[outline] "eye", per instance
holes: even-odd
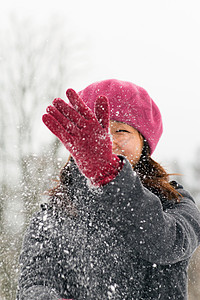
[[[116,132],[125,132],[129,133],[129,131],[122,129],[118,129],[120,130],[116,130]]]

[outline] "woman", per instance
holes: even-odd
[[[151,158],[162,133],[162,121],[159,109],[144,89],[131,83],[112,79],[94,83],[78,94],[70,88],[67,93],[70,104],[56,98],[43,117],[43,122],[61,141],[71,154],[71,158],[61,172],[59,185],[51,192],[50,201],[33,218],[25,237],[21,257],[21,275],[19,285],[18,299],[61,299],[124,299],[132,300],[155,299],[187,299],[187,273],[188,261],[200,242],[200,214],[190,194],[175,182],[169,182],[169,177],[165,170]]]

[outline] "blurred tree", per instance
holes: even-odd
[[[197,200],[199,205],[200,205],[200,147],[198,148],[197,148],[196,152],[192,166],[193,172],[193,182],[192,186],[194,195]]]
[[[195,252],[191,259],[189,267],[189,300],[195,300],[200,299],[200,246]],[[190,183],[190,187],[189,188],[196,202],[200,209],[200,146],[196,151],[193,161],[191,165],[191,175],[192,179]]]
[[[185,163],[184,165],[179,163],[176,159],[170,163],[171,167],[172,173],[175,172],[180,174],[182,176],[176,176],[172,179],[176,180],[185,187],[184,188],[188,190],[194,198],[197,205],[200,209],[200,148],[198,148],[192,160],[189,165]],[[200,248],[199,246],[193,255],[190,261],[188,272],[188,295],[189,300],[200,300]]]
[[[193,255],[190,261],[188,272],[189,276],[188,281],[189,299],[190,300],[199,300],[200,298],[200,247],[198,247],[198,248]]]
[[[40,137],[41,112],[40,111],[42,104],[49,103],[56,96],[60,96],[67,87],[68,78],[75,73],[83,71],[84,65],[81,61],[87,61],[80,51],[84,52],[84,45],[77,42],[70,38],[70,34],[66,35],[66,28],[60,18],[55,18],[46,26],[41,27],[37,23],[25,20],[20,22],[13,16],[8,28],[0,34],[0,40],[1,45],[0,62],[1,73],[0,82],[0,166],[1,172],[0,177],[1,195],[0,208],[0,241],[1,245],[0,256],[0,299],[13,300],[15,297],[18,274],[18,260],[23,234],[33,212],[38,209],[38,205],[43,198],[42,193],[52,186],[52,177],[61,168],[60,153],[60,142],[53,137],[46,141],[44,137]]]

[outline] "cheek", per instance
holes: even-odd
[[[114,138],[113,141],[113,146],[116,146],[117,149],[115,150],[118,150],[130,160],[137,161],[139,157],[140,158],[143,146],[143,143],[140,137],[138,136],[134,136],[130,137],[122,137]]]
[[[127,154],[131,155],[132,157],[137,159],[140,158],[142,152],[143,144],[143,143],[140,138],[135,138],[131,140],[130,143],[127,144]]]

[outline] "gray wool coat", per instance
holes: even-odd
[[[200,213],[190,194],[176,183],[176,187],[183,197],[179,203],[163,199],[144,187],[128,161],[124,159],[125,163],[123,168],[114,180],[100,188],[95,188],[90,185],[85,177],[80,173],[73,160],[67,168],[66,182],[67,192],[60,192],[47,204],[42,206],[41,211],[35,214],[25,235],[20,261],[21,265],[21,271],[17,300],[57,300],[61,298],[72,298],[78,300],[104,300],[108,299],[119,300],[155,300],[159,299],[164,300],[170,299],[179,300],[187,299],[187,273],[188,261],[200,242]],[[72,201],[76,209],[77,214],[69,214],[62,204],[61,196]]]

